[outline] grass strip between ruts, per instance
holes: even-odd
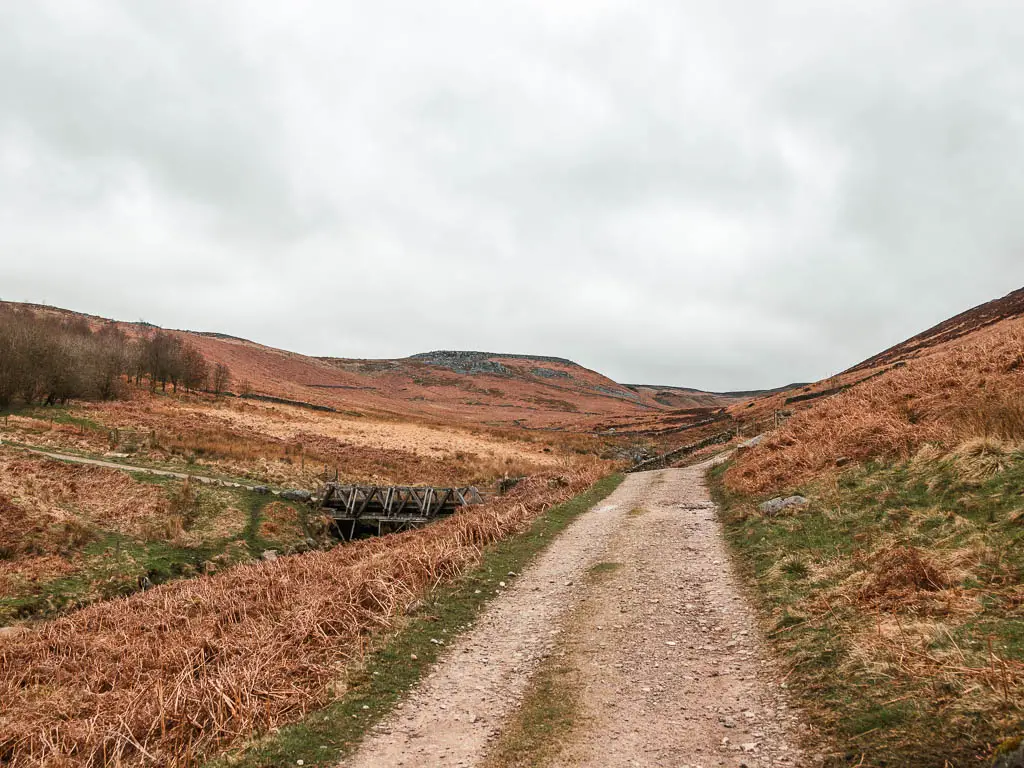
[[[585,492],[546,511],[535,520],[527,531],[486,549],[480,565],[427,595],[422,605],[395,634],[383,639],[379,647],[368,655],[363,665],[348,677],[346,690],[340,697],[296,723],[279,728],[241,749],[228,753],[208,764],[212,768],[223,766],[262,768],[291,765],[331,766],[353,750],[371,727],[381,721],[416,683],[460,633],[465,632],[490,601],[500,594],[499,581],[510,582],[509,572],[519,574],[567,525],[606,497],[623,481],[625,475],[613,474],[598,481]]]
[[[553,651],[544,658],[533,673],[517,709],[505,723],[499,738],[491,745],[482,764],[483,768],[536,768],[560,761],[565,762],[563,752],[579,724],[582,708],[583,677],[580,668],[577,641],[569,638],[578,638],[577,623],[586,609],[584,605],[576,605],[563,622],[563,629]],[[611,578],[624,564],[617,562],[601,561],[588,568],[586,579],[591,585],[599,584]]]

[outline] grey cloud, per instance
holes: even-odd
[[[542,2],[222,3],[92,2],[11,4],[0,15],[0,295],[173,326],[221,330],[315,355],[392,356],[445,346],[565,355],[620,379],[725,389],[768,386],[829,375],[951,314],[1024,284],[1018,214],[1024,199],[1024,14],[1010,2],[870,2],[847,5],[800,2]]]

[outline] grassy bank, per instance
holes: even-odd
[[[885,766],[966,766],[987,764],[996,747],[1024,732],[1024,453],[990,441],[973,441],[950,453],[926,446],[911,461],[861,464],[787,491],[803,493],[811,502],[770,517],[758,511],[758,498],[728,492],[722,481],[725,466],[712,471],[712,488],[721,507],[726,533],[740,567],[758,597],[772,642],[789,667],[788,682],[813,720],[833,744],[830,765]]]
[[[227,568],[208,577],[177,580],[125,599],[97,603],[52,621],[35,624],[13,641],[0,635],[0,755],[13,767],[55,763],[74,765],[142,764],[193,765],[306,716],[336,699],[351,670],[363,663],[376,644],[425,610],[421,602],[436,588],[474,570],[494,544],[525,532],[553,505],[572,500],[600,478],[600,466],[594,463],[527,478],[505,495],[420,529],[256,564]],[[268,531],[274,517],[269,503],[260,516],[260,531]],[[444,640],[435,621],[429,639]],[[505,573],[516,568],[499,560],[496,566]]]
[[[121,527],[95,519],[70,503],[63,505],[67,521],[46,525],[21,537],[21,550],[0,547],[0,626],[22,621],[50,618],[101,601],[122,597],[169,581],[188,578],[258,559],[266,549],[287,552],[305,548],[309,532],[306,507],[240,489],[209,488],[180,480],[136,473],[133,482],[160,489],[167,495],[167,507],[145,520]]]
[[[485,551],[481,564],[449,584],[432,590],[415,613],[406,618],[401,628],[377,645],[368,655],[364,663],[345,680],[344,691],[337,699],[293,725],[284,727],[247,746],[216,761],[211,765],[256,768],[295,764],[299,759],[307,766],[331,766],[353,749],[371,726],[381,721],[440,656],[459,634],[465,632],[488,603],[500,593],[498,582],[510,580],[509,573],[519,573],[574,519],[610,494],[624,478],[621,474],[603,478],[585,492],[543,513],[526,532],[491,546]]]

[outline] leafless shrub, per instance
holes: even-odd
[[[220,394],[226,391],[230,385],[232,376],[229,367],[222,363],[216,363],[213,368],[211,376],[211,388],[215,394]]]

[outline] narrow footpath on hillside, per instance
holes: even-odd
[[[107,460],[20,446],[14,446],[28,453],[59,461],[76,464],[124,471],[131,473],[139,473],[199,482],[204,484],[252,490],[267,487],[203,475],[121,463]]]
[[[799,749],[806,727],[789,704],[780,672],[769,657],[729,561],[722,535],[704,480],[707,465],[631,474],[611,496],[575,521],[524,573],[511,579],[508,587],[389,718],[378,725],[344,767],[483,766],[506,725],[514,721],[532,674],[548,655],[574,670],[572,690],[580,711],[545,762],[557,766],[658,766],[727,767],[812,766],[818,762]],[[520,765],[540,764],[526,755],[519,755]]]

